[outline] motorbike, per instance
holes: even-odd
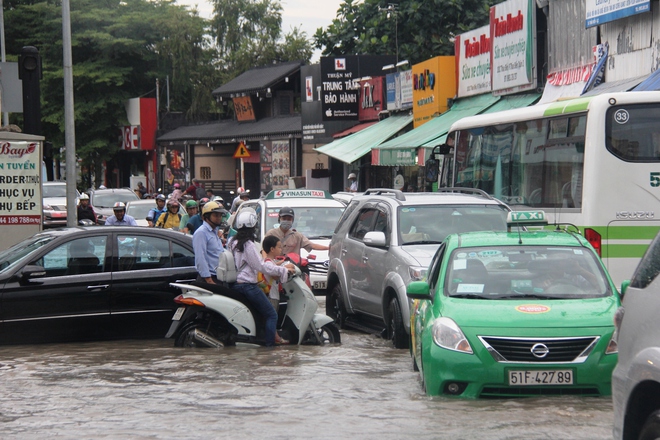
[[[182,294],[173,299],[180,306],[174,314],[170,328],[165,337],[174,339],[176,347],[204,347],[221,348],[242,343],[265,345],[265,332],[264,319],[254,308],[248,299],[239,293],[225,286],[213,285],[209,291],[209,284],[195,282],[190,284],[172,283],[170,285],[181,290]],[[332,318],[318,312],[318,303],[312,291],[304,280],[303,275],[307,261],[296,254],[287,255],[285,262],[293,262],[295,272],[286,282],[281,284],[280,296],[287,297],[287,302],[281,302],[278,312],[278,329],[281,336],[292,344],[305,345],[322,345],[341,342],[339,330]]]

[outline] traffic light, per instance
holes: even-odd
[[[42,71],[41,58],[36,48],[32,46],[26,46],[22,48],[19,58],[19,78],[22,82],[24,123],[23,132],[28,134],[41,135],[41,130],[40,93],[40,81],[42,77]]]

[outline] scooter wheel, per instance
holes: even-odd
[[[205,321],[194,321],[184,327],[175,341],[175,347],[194,348],[207,348],[211,346],[198,339],[195,335],[195,331],[198,329],[202,331],[206,334],[216,339],[219,339],[213,330],[209,328],[209,323]]]
[[[338,328],[334,323],[330,323],[321,327],[319,331],[319,335],[321,340],[324,344],[337,344],[341,343],[340,333]]]

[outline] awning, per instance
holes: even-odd
[[[530,106],[538,101],[542,94],[534,93],[529,94],[502,96],[501,95],[500,100],[479,114],[487,114]],[[424,163],[430,154],[431,149],[437,145],[445,144],[448,131],[446,133],[430,142],[423,145],[423,147],[428,151],[423,151],[424,155],[419,161],[418,163]]]
[[[638,85],[631,90],[633,91],[655,91],[660,90],[660,68],[650,75]]]
[[[373,121],[369,122],[358,124],[352,127],[334,134],[333,133],[333,138],[337,139],[345,137],[351,134],[356,133],[366,128],[379,122],[380,121]]]
[[[581,96],[593,96],[608,92],[623,92],[636,89],[636,86],[640,85],[649,75],[644,75],[644,76],[609,82],[602,83]],[[647,89],[650,90],[655,90],[653,89]]]
[[[352,163],[371,151],[371,150],[389,139],[407,126],[412,123],[413,119],[412,115],[404,116],[391,116],[373,125],[358,132],[332,142],[316,149],[315,151],[329,156],[348,164]]]
[[[453,123],[464,117],[479,114],[497,102],[501,98],[490,93],[457,100],[448,111],[432,119],[421,126],[407,133],[380,145],[372,151],[372,164],[388,166],[397,165],[411,165],[420,164],[417,155],[417,148],[429,144],[434,146],[440,143],[438,139],[446,134]]]

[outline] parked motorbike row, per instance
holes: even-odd
[[[201,283],[182,284],[173,282],[171,286],[180,289],[182,293],[174,299],[180,306],[173,316],[171,326],[165,338],[174,338],[176,347],[203,347],[222,348],[242,343],[265,345],[264,319],[255,309],[247,298],[228,287]],[[285,282],[281,284],[281,297],[285,297],[288,301],[280,303],[278,321],[281,336],[298,345],[323,345],[333,343],[340,343],[340,333],[332,318],[318,312],[318,303],[303,274],[307,271],[307,260],[296,254],[288,254],[284,263],[294,263],[296,272]]]

